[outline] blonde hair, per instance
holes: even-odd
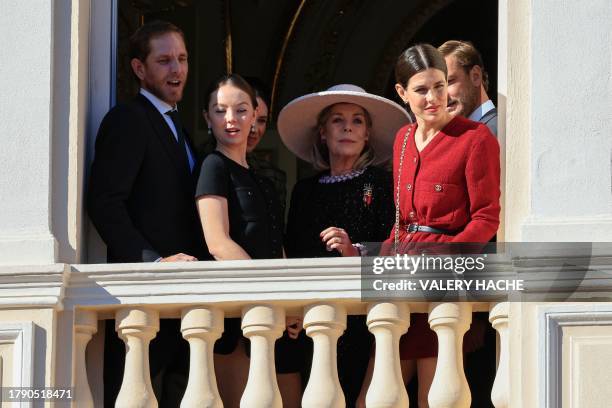
[[[321,111],[317,118],[317,124],[313,130],[315,138],[311,152],[311,162],[316,170],[322,171],[330,169],[329,152],[327,145],[321,140],[320,131],[325,125],[331,114],[333,107],[339,104],[339,103],[328,106]],[[366,141],[364,148],[359,157],[356,161],[353,167],[356,170],[362,169],[372,164],[375,159],[375,154],[370,144]],[[372,125],[372,120],[368,111],[364,108],[360,106],[364,113],[367,131],[371,131]]]

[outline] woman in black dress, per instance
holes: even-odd
[[[384,242],[394,221],[392,174],[374,165],[383,163],[391,157],[394,135],[399,128],[411,121],[402,107],[384,98],[370,94],[355,85],[337,85],[323,92],[303,96],[289,103],[279,114],[278,129],[283,142],[297,156],[311,163],[321,173],[297,182],[292,194],[285,243],[288,257],[357,256],[363,253],[366,242]],[[364,316],[349,316],[346,331],[338,342],[338,365],[340,381],[349,407],[355,404],[367,365],[372,338],[367,329]]]
[[[257,148],[264,137],[267,131],[269,121],[270,93],[267,86],[259,79],[252,77],[245,78],[253,88],[256,94],[256,98],[258,105],[256,111],[256,120],[254,128],[249,134],[247,141],[247,161],[251,169],[257,174],[267,178],[272,181],[276,190],[281,206],[281,213],[285,215],[287,188],[286,184],[287,178],[286,173],[273,163],[269,159],[266,155],[261,155]]]
[[[196,199],[206,243],[212,256],[217,260],[258,259],[283,258],[282,239],[283,219],[278,198],[271,181],[255,174],[248,166],[246,159],[247,138],[255,121],[256,98],[253,90],[243,78],[235,74],[223,77],[212,85],[207,93],[206,109],[204,114],[209,130],[216,138],[216,149],[203,162],[196,190]],[[248,346],[241,334],[240,319],[226,319],[224,335],[215,345],[215,367],[221,396],[225,407],[237,407],[246,383],[248,371]],[[299,363],[296,368],[291,356],[277,355],[278,382],[285,406],[299,406]],[[295,338],[302,328],[288,328],[289,337]],[[276,343],[291,342],[286,335]],[[288,324],[301,323],[296,319],[288,318]]]

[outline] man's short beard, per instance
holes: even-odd
[[[479,89],[474,87],[470,87],[460,100],[461,105],[463,109],[457,114],[466,118],[478,108],[479,104],[479,98],[480,94]]]
[[[184,89],[183,87],[180,92],[178,100],[174,101],[174,102],[166,100],[168,95],[165,94],[162,87],[153,82],[144,81],[144,88],[161,100],[169,104],[169,105],[173,105],[181,101]]]

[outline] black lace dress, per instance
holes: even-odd
[[[382,242],[387,238],[394,222],[393,182],[391,173],[376,167],[369,167],[361,172],[353,173],[351,178],[341,180],[321,174],[299,181],[294,188],[291,199],[285,242],[285,247],[288,257],[299,258],[341,256],[337,251],[329,252],[321,240],[320,232],[331,226],[339,227],[345,229],[353,243]],[[346,399],[347,407],[352,407],[357,399],[366,370],[374,337],[368,332],[364,315],[348,316],[346,333],[338,340],[338,363],[339,377]],[[307,356],[306,371],[311,365]],[[312,351],[305,353],[311,357]],[[312,347],[310,342],[307,347]]]

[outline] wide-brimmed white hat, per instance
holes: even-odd
[[[282,109],[278,116],[277,125],[280,136],[287,148],[300,158],[308,162],[312,161],[311,153],[312,148],[318,137],[317,122],[318,115],[326,107],[339,103],[349,103],[359,105],[368,112],[372,120],[372,126],[369,141],[375,155],[374,164],[380,164],[391,157],[395,135],[398,129],[411,122],[410,116],[400,105],[383,97],[368,93],[363,89],[357,86],[349,84],[334,85],[325,91],[304,95],[293,100]]]

